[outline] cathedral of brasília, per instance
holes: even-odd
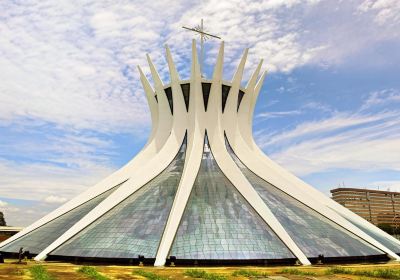
[[[295,263],[306,265],[316,262],[353,261],[400,260],[400,242],[323,194],[287,171],[267,157],[257,146],[252,137],[252,121],[256,101],[264,80],[265,73],[260,75],[262,60],[258,65],[245,87],[240,86],[247,55],[246,49],[231,82],[223,80],[224,42],[220,47],[212,79],[202,78],[195,42],[193,40],[191,73],[190,80],[181,80],[167,46],[166,54],[170,75],[170,84],[164,84],[148,56],[148,60],[154,84],[153,88],[139,67],[140,76],[151,112],[152,128],[148,142],[138,155],[119,170],[6,241],[0,244],[0,253],[18,253],[21,246],[35,256],[35,260],[56,259],[72,259],[130,261],[140,258],[157,266],[162,266],[172,257],[176,263]]]

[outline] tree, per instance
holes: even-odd
[[[4,216],[4,215],[1,211],[0,214],[0,226],[6,226],[6,222]]]
[[[394,234],[394,230],[393,228],[390,224],[382,223],[380,224],[378,224],[377,227],[389,234]]]

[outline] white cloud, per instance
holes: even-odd
[[[374,21],[380,25],[387,24],[393,24],[400,23],[400,2],[396,0],[366,0],[361,3],[358,7],[359,12],[372,12],[374,15]]]
[[[299,115],[303,112],[300,110],[291,110],[293,111],[289,111],[271,112],[264,112],[257,115],[256,118],[267,118],[267,119],[283,117]]]
[[[400,91],[392,89],[387,89],[389,90],[384,90],[378,91],[371,93],[362,108],[364,110],[370,108],[374,106],[391,104],[400,102]]]
[[[400,179],[399,181],[393,180],[389,180],[391,181],[376,181],[371,183],[370,186],[375,188],[376,189],[389,191],[400,192]]]
[[[58,205],[53,203],[54,204],[43,203],[32,201],[27,201],[30,202],[26,205],[17,205],[9,204],[5,206],[0,209],[3,212],[7,225],[12,226],[26,226],[30,224],[34,221],[42,217],[51,211],[55,209]]]
[[[8,205],[8,203],[4,201],[0,200],[0,207],[4,207]]]
[[[343,2],[333,4],[341,8],[339,12],[332,8],[333,3],[321,1],[277,0],[249,1],[208,0],[203,2],[189,1],[177,1],[172,5],[163,1],[152,1],[138,4],[127,1],[106,4],[98,1],[88,1],[84,7],[65,1],[43,1],[22,5],[2,1],[0,5],[2,12],[0,46],[0,125],[18,124],[25,125],[40,122],[56,124],[71,129],[89,129],[111,133],[124,131],[139,134],[142,128],[149,125],[149,116],[146,101],[139,84],[135,66],[139,64],[145,66],[145,53],[149,51],[158,66],[163,77],[168,79],[162,46],[166,43],[171,44],[178,67],[188,76],[190,52],[190,39],[193,35],[182,29],[182,25],[195,26],[203,16],[208,31],[221,35],[226,42],[226,76],[230,77],[244,48],[250,47],[248,68],[253,68],[260,58],[265,58],[266,68],[270,71],[290,71],[305,64],[338,61],[349,54],[364,48],[370,40],[381,41],[383,34],[395,35],[391,32],[370,31],[368,15],[358,14],[363,20],[354,22],[354,15],[357,5]],[[363,11],[377,8],[388,9],[394,5],[386,1],[366,2],[358,10]],[[216,41],[211,41],[207,60],[208,64],[214,61],[218,45]],[[336,20],[336,16],[327,17],[327,13],[340,13],[340,26]],[[317,21],[324,17],[322,24],[310,26],[309,21]],[[353,31],[362,33],[348,34]]]
[[[0,160],[0,185],[2,186],[0,196],[5,197],[18,199],[43,200],[56,190],[59,196],[69,198],[71,198],[96,183],[102,178],[110,174],[113,170],[107,166],[97,165],[81,166],[78,168],[64,167],[46,163],[17,163],[12,161]]]
[[[366,171],[371,170],[383,170],[387,169],[400,171],[400,160],[398,156],[400,153],[399,133],[394,139],[389,138],[372,140],[363,135],[365,137],[359,137],[356,132],[350,132],[334,137],[327,137],[327,139],[313,140],[306,141],[300,144],[294,145],[283,151],[276,154],[270,155],[283,165],[297,174],[302,175],[340,168],[360,170]]]
[[[386,95],[381,93],[378,100],[376,93],[372,93],[360,110],[354,113],[346,112],[333,113],[331,117],[315,121],[304,122],[290,130],[268,135],[256,133],[257,141],[261,147],[273,151],[270,156],[287,168],[299,175],[304,175],[343,168],[366,171],[389,170],[400,171],[400,122],[400,111],[383,109],[373,114],[366,112],[366,103],[369,109],[377,109],[370,106],[388,102],[394,98],[390,91],[384,91]]]
[[[244,1],[212,0],[204,2],[200,2],[189,10],[172,26],[176,31],[168,36],[168,40],[173,45],[179,46],[191,44],[187,39],[188,35],[186,31],[178,31],[181,25],[196,26],[200,18],[204,18],[208,31],[221,36],[226,43],[225,58],[227,76],[231,75],[239,60],[244,48],[250,47],[250,54],[248,58],[248,67],[253,68],[260,58],[265,58],[266,68],[270,71],[281,71],[288,72],[311,61],[314,55],[321,50],[321,46],[303,42],[299,24],[296,20],[285,14],[285,12],[290,13],[290,9],[306,9],[315,5],[318,1],[262,1],[256,2],[248,0]],[[218,47],[218,43],[214,43],[207,62],[212,64]]]
[[[332,117],[326,119],[304,122],[300,124],[293,129],[282,133],[277,133],[272,136],[268,135],[257,139],[260,146],[264,147],[277,144],[282,145],[286,144],[294,140],[316,137],[319,135],[325,135],[335,131],[337,132],[341,130],[368,124],[384,119],[386,117],[393,117],[393,113],[386,113],[382,116],[370,115],[361,115],[341,112],[343,113],[337,113]]]
[[[52,195],[49,196],[44,199],[45,202],[50,203],[54,203],[59,204],[67,201],[67,199],[63,197]]]

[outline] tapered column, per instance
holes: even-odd
[[[188,142],[184,169],[182,175],[178,188],[159,247],[156,258],[155,266],[164,266],[165,262],[172,245],[190,195],[200,167],[202,157],[205,132],[204,127],[201,120],[204,115],[202,100],[201,74],[199,64],[197,57],[197,52],[194,40],[192,43],[192,66],[190,86],[189,113]],[[170,66],[171,78],[171,82],[174,83],[175,69],[172,59],[167,53],[168,62]],[[221,52],[219,58],[221,57]]]

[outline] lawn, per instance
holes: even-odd
[[[92,279],[96,280],[119,279],[123,280],[134,279],[164,280],[171,279],[177,279],[232,280],[259,279],[291,279],[295,280],[308,279],[348,279],[366,280],[373,279],[400,279],[400,264],[395,263],[336,266],[284,267],[259,267],[255,266],[237,267],[169,267],[161,268],[149,267],[105,265],[77,265],[68,263],[54,262],[37,263],[32,260],[25,264],[16,264],[14,260],[6,260],[6,264],[0,264],[0,280],[34,279],[35,280],[55,280],[60,279],[77,280]]]

